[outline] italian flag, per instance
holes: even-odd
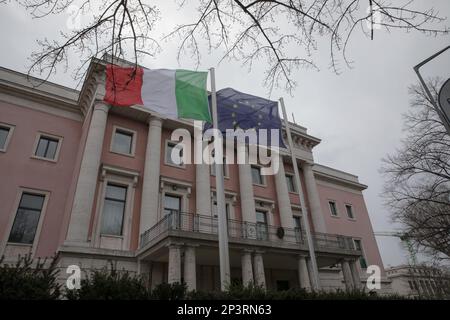
[[[153,69],[152,70],[139,67],[122,67],[110,64],[106,67],[106,89],[104,101],[115,106],[125,106],[140,105],[152,112],[156,112],[168,118],[176,119],[183,118],[200,120],[211,122],[211,118],[208,105],[208,95],[206,87],[207,77],[207,72],[200,72],[185,70]]]

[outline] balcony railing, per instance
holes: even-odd
[[[211,216],[194,214],[190,213],[182,213],[175,210],[164,216],[155,226],[141,234],[141,248],[143,247],[164,233],[172,231],[213,235],[218,235],[218,218]],[[260,223],[252,223],[229,219],[227,222],[228,234],[230,240],[254,240],[274,242],[280,242],[290,244],[296,244],[300,246],[306,246],[306,235],[298,228],[282,228]],[[313,240],[316,248],[334,249],[355,250],[352,238],[347,236],[318,233],[313,233]]]

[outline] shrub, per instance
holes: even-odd
[[[31,257],[31,253],[25,256],[19,256],[17,262],[11,265],[4,263],[4,257],[0,257],[0,300],[54,300],[60,298],[60,286],[57,282],[56,258],[52,258],[48,266],[48,259],[38,259],[35,263]]]
[[[114,268],[109,270],[105,269],[93,271],[91,275],[85,279],[81,279],[81,285],[80,289],[68,290],[66,292],[67,299],[72,300],[142,300],[149,299],[149,293],[141,278],[130,274],[126,271],[118,271]]]
[[[182,283],[175,283],[171,284],[163,283],[158,285],[151,291],[151,295],[152,299],[159,300],[181,300],[186,299],[187,295],[187,288],[186,284]]]

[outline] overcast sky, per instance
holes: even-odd
[[[380,30],[375,32],[375,40],[371,41],[355,32],[348,49],[348,55],[354,62],[352,70],[341,64],[341,74],[337,75],[327,68],[330,62],[328,47],[315,53],[314,57],[320,68],[319,72],[311,70],[299,70],[294,77],[298,85],[292,97],[281,90],[275,90],[270,98],[275,99],[284,96],[288,114],[294,113],[296,122],[308,128],[308,133],[323,140],[314,150],[315,162],[358,175],[361,182],[370,186],[364,193],[374,231],[389,231],[396,228],[390,221],[390,213],[383,205],[381,197],[383,178],[379,173],[382,158],[396,149],[404,135],[402,115],[409,107],[408,86],[417,81],[412,67],[437,51],[450,44],[450,36],[429,37],[416,33],[406,33],[399,31],[388,33]],[[23,72],[27,71],[29,54],[36,48],[35,40],[45,37],[50,39],[66,28],[67,16],[52,17],[46,20],[34,20],[22,9],[13,3],[0,5],[0,35],[3,43],[0,52],[0,66]],[[267,97],[267,89],[262,86],[265,62],[256,63],[250,73],[237,62],[227,62],[217,65],[220,53],[208,55],[205,50],[199,70],[216,67],[217,88],[231,87],[251,94]],[[162,54],[152,59],[148,58],[141,63],[148,68],[193,68],[193,62],[186,58],[178,65],[175,52],[176,43],[166,43]],[[406,253],[397,239],[388,237],[377,237],[378,243],[385,266],[406,263]],[[450,52],[423,69],[424,75],[450,77],[450,56]],[[446,0],[417,1],[418,7],[436,7],[444,17],[450,14],[450,2]],[[162,9],[163,19],[161,23],[162,28],[184,13],[176,10],[168,3]],[[50,80],[69,86],[75,85],[69,74],[61,70]]]

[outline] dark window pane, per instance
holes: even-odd
[[[262,177],[260,172],[260,168],[258,167],[252,166],[251,169],[252,176],[252,180],[254,184],[263,184],[262,181]]]
[[[56,155],[56,152],[59,141],[56,139],[41,136],[39,140],[38,145],[36,149],[35,155],[41,157],[50,159],[54,159]]]
[[[257,232],[257,238],[260,240],[267,240],[268,238],[268,232],[267,219],[266,212],[260,211],[256,211]]]
[[[46,158],[55,159],[56,155],[57,145],[58,147],[58,141],[53,140],[49,140],[48,145],[46,156]]]
[[[45,197],[40,195],[36,195],[25,193],[22,196],[19,207],[21,208],[34,209],[40,211],[42,208],[44,200]]]
[[[36,231],[38,224],[45,196],[40,195],[36,195],[25,193],[22,196],[8,241],[18,243],[32,244],[34,240]]]
[[[181,165],[183,164],[182,160],[183,152],[181,145],[170,143],[168,143],[166,149],[166,161],[171,164],[177,165]]]
[[[125,209],[127,188],[122,186],[112,185],[114,184],[108,184],[106,188],[104,205],[102,218],[102,222],[101,233],[109,235],[122,235],[123,221]]]
[[[114,151],[122,153],[131,154],[132,152],[132,141],[133,135],[134,134],[125,132],[118,130],[117,129],[114,136],[113,149]]]
[[[118,200],[125,201],[127,188],[125,187],[108,184],[106,190],[106,198],[110,199],[114,199]]]
[[[346,209],[348,217],[352,219],[354,218],[352,207],[353,206],[347,205],[346,204]]]
[[[176,196],[166,195],[165,194],[164,203],[164,213],[167,214],[168,214],[181,211],[181,198]]]
[[[38,144],[35,155],[41,157],[45,157],[46,149],[47,149],[48,141],[46,139],[40,138]]]
[[[121,235],[122,233],[123,216],[125,207],[125,202],[109,200],[105,200],[103,212],[103,220],[101,233],[111,235]]]
[[[286,175],[286,179],[289,193],[290,192],[295,192],[295,190],[294,177],[291,175]]]
[[[331,213],[333,216],[337,216],[338,215],[337,211],[336,204],[335,202],[331,202],[330,200],[329,204]]]
[[[262,211],[256,211],[256,220],[258,223],[262,223],[266,224],[267,222],[266,217],[266,213]]]
[[[5,146],[6,142],[10,129],[8,128],[0,127],[0,149],[3,149]]]
[[[301,229],[301,217],[297,216],[292,217],[294,218],[294,225],[296,229]]]

